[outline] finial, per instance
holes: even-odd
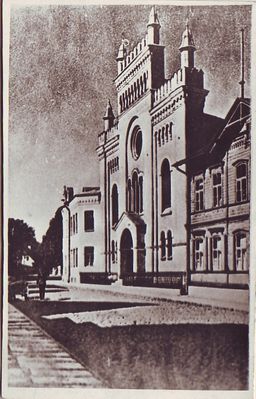
[[[241,31],[240,52],[240,56],[241,74],[241,79],[239,83],[241,87],[241,98],[244,98],[244,88],[245,84],[244,75],[244,28],[242,28]]]

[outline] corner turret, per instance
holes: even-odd
[[[189,28],[188,22],[187,22],[185,31],[183,33],[182,38],[182,42],[179,48],[181,55],[181,68],[186,67],[190,68],[194,68],[194,53],[196,50],[195,44],[194,43],[193,36]]]
[[[160,26],[161,28],[159,21],[155,8],[155,6],[153,6],[150,13],[149,18],[148,24],[147,24],[148,44],[159,44],[160,42]]]
[[[114,116],[112,107],[109,99],[108,101],[104,118],[103,116],[104,124],[104,130],[107,131],[109,130],[113,127],[114,123],[115,116]]]
[[[122,39],[122,42],[119,48],[118,54],[116,58],[116,60],[118,64],[118,74],[122,72],[123,68],[123,62],[127,54],[127,51],[126,46],[127,48],[126,40]]]

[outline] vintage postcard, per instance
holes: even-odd
[[[5,1],[4,9],[4,296],[2,394],[4,398],[79,397],[94,398],[155,396],[181,398],[216,397],[253,398],[255,272],[253,268],[255,252],[252,237],[255,231],[255,210],[253,202],[255,162],[251,156],[256,141],[252,134],[254,101],[251,87],[255,74],[255,60],[251,59],[255,28],[252,24],[255,14],[252,2],[143,2],[139,3],[62,1]]]

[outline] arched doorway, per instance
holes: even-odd
[[[120,243],[121,259],[121,276],[127,273],[132,273],[133,271],[133,242],[131,234],[129,230],[125,229],[122,234]]]

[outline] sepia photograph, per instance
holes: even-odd
[[[253,166],[251,160],[252,76],[251,44],[253,37],[252,3],[155,2],[139,3],[37,2],[9,1],[4,3],[4,137],[4,272],[2,370],[2,389],[4,398],[74,397],[68,393],[73,389],[83,397],[114,397],[115,389],[129,397],[154,397],[159,394],[183,397],[200,397],[200,391],[207,393],[224,391],[224,397],[252,398],[253,379],[255,274],[250,268],[252,225],[251,208]],[[58,389],[59,394],[52,394],[48,388]]]

